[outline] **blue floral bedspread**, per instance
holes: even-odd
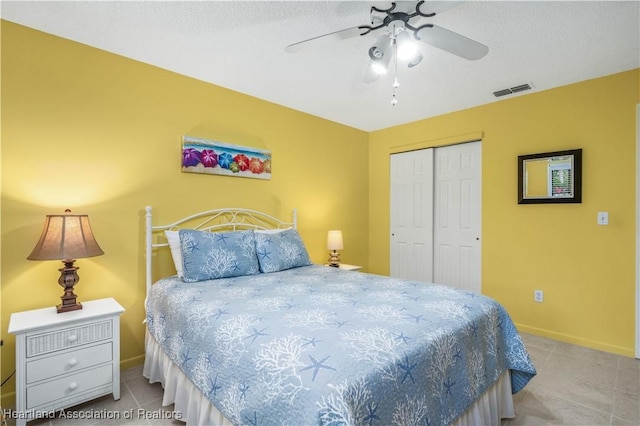
[[[312,265],[280,272],[189,283],[172,276],[154,284],[147,303],[147,323],[149,331],[168,355],[229,421],[237,425],[439,425],[451,423],[506,370],[511,370],[513,393],[519,391],[536,373],[525,347],[509,316],[501,305],[488,297],[443,286]]]

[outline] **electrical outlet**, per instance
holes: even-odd
[[[534,301],[537,302],[542,303],[544,298],[542,290],[535,290],[534,293]]]

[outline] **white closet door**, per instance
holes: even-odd
[[[434,234],[434,282],[448,285],[476,292],[481,292],[481,243],[480,239],[481,225],[481,141],[438,148],[435,153],[435,171],[434,175],[435,191]]]
[[[432,282],[433,278],[433,149],[424,149],[391,155],[390,164],[391,205],[390,214],[390,275],[393,277]]]

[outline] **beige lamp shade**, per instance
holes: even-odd
[[[328,250],[343,250],[343,239],[341,230],[328,230],[327,245]]]
[[[27,258],[30,260],[55,260],[76,259],[97,256],[104,254],[95,239],[90,226],[88,215],[78,215],[66,214],[64,215],[47,215],[43,231],[39,240],[32,252]]]

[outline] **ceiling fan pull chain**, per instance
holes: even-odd
[[[394,52],[394,81],[392,86],[393,88],[391,104],[392,106],[396,106],[398,102],[396,95],[396,91],[399,87],[398,74],[398,68],[397,45],[397,41],[395,37],[392,40]]]

